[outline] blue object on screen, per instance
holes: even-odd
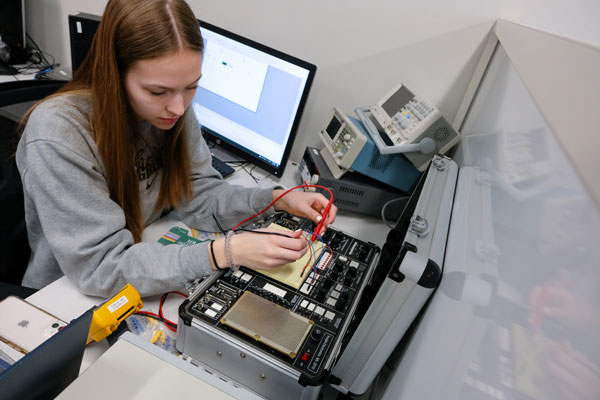
[[[268,172],[280,177],[284,170],[316,70],[316,66],[200,20],[205,46],[202,70],[203,74],[192,105],[195,114],[208,140],[214,141]]]

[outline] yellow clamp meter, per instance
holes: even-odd
[[[143,307],[140,295],[136,289],[131,285],[127,284],[114,296],[94,311],[87,342],[88,345],[92,340],[99,341],[105,338],[117,329],[118,326],[123,320]]]

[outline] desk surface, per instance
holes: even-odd
[[[66,321],[74,319],[93,306],[100,304],[107,299],[83,295],[78,290],[65,276],[56,281],[27,298],[29,302],[49,312]],[[360,239],[374,243],[380,246],[385,242],[386,235],[389,230],[381,220],[375,218],[341,210],[332,226]],[[245,170],[240,169],[226,179],[229,183],[247,186],[258,185],[262,187],[270,187],[276,185],[292,187],[301,183],[297,163],[289,162],[285,172],[281,179],[274,178],[269,176],[259,177],[259,183],[255,182]],[[185,227],[181,222],[177,220],[170,214],[151,225],[144,231],[143,241],[156,241],[166,232],[175,225]],[[81,372],[85,371],[108,347],[106,340],[99,342],[94,342],[87,346],[82,363]],[[179,296],[170,296],[162,307],[166,318],[176,321],[178,306],[182,301]],[[158,312],[159,295],[143,299],[145,311]],[[257,167],[252,174],[256,177],[261,174]]]

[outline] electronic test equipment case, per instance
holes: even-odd
[[[316,399],[323,385],[327,383],[344,393],[360,393],[365,391],[438,284],[441,276],[454,189],[458,168],[452,160],[446,157],[436,156],[420,182],[395,229],[391,230],[383,248],[330,228],[323,238],[324,246],[314,274],[310,273],[295,287],[249,269],[220,271],[199,282],[192,294],[179,308],[177,347],[181,352],[254,392],[268,398]],[[312,230],[314,223],[284,214],[271,217],[265,224],[273,222],[288,229]]]

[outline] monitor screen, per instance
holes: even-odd
[[[192,104],[193,109],[207,140],[214,141],[248,161],[277,176],[283,173],[297,131],[301,116],[316,70],[316,66],[200,20],[201,32],[204,38],[205,48],[202,70],[203,74]]]

